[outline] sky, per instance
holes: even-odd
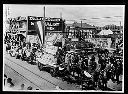
[[[73,23],[75,21],[80,22],[82,18],[87,20],[82,20],[83,24],[85,22],[92,25],[98,26],[102,26],[110,24],[120,25],[120,21],[121,21],[121,25],[125,24],[124,23],[124,11],[125,7],[124,5],[36,5],[28,4],[30,5],[24,4],[4,4],[3,7],[4,14],[3,15],[5,18],[5,8],[6,10],[9,6],[9,13],[8,17],[12,17],[25,16],[38,16],[40,17],[44,15],[44,12],[43,7],[45,6],[45,11],[46,17],[54,17],[58,18],[62,14],[63,19],[67,20],[66,21],[66,23]],[[106,17],[112,17],[110,18],[104,18]],[[97,19],[92,19],[94,18],[99,18]],[[117,16],[121,16],[122,17],[117,17]]]

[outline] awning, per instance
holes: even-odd
[[[108,30],[103,30],[96,35],[106,35],[113,34],[113,33],[110,29]]]

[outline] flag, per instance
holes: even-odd
[[[44,25],[41,21],[37,21],[36,23],[35,21],[35,25],[34,23],[36,30],[36,31],[38,35],[41,42],[42,44],[44,40],[44,32],[43,25]]]

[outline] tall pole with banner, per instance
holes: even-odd
[[[62,33],[63,31],[63,24],[62,13],[60,13],[60,17],[62,21]]]
[[[45,5],[44,8],[44,17],[43,21],[44,25],[43,23],[43,30],[44,28],[43,33],[43,45],[45,42]]]
[[[62,11],[60,14],[60,17],[62,21],[61,24],[62,22],[62,30],[61,35],[62,33],[63,37],[61,41],[62,43],[62,47],[64,44],[64,38],[65,34],[63,30],[63,22],[62,15]]]
[[[81,30],[82,28],[82,19],[81,21]]]
[[[27,33],[28,35],[28,21],[29,17],[27,15],[27,19],[25,20],[27,20],[27,24],[26,33],[26,42],[28,42]]]

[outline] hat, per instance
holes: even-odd
[[[10,78],[8,78],[7,81],[9,83],[13,80]]]
[[[4,77],[7,78],[7,75],[4,74]]]
[[[28,90],[32,90],[32,87],[30,86],[26,89]]]

